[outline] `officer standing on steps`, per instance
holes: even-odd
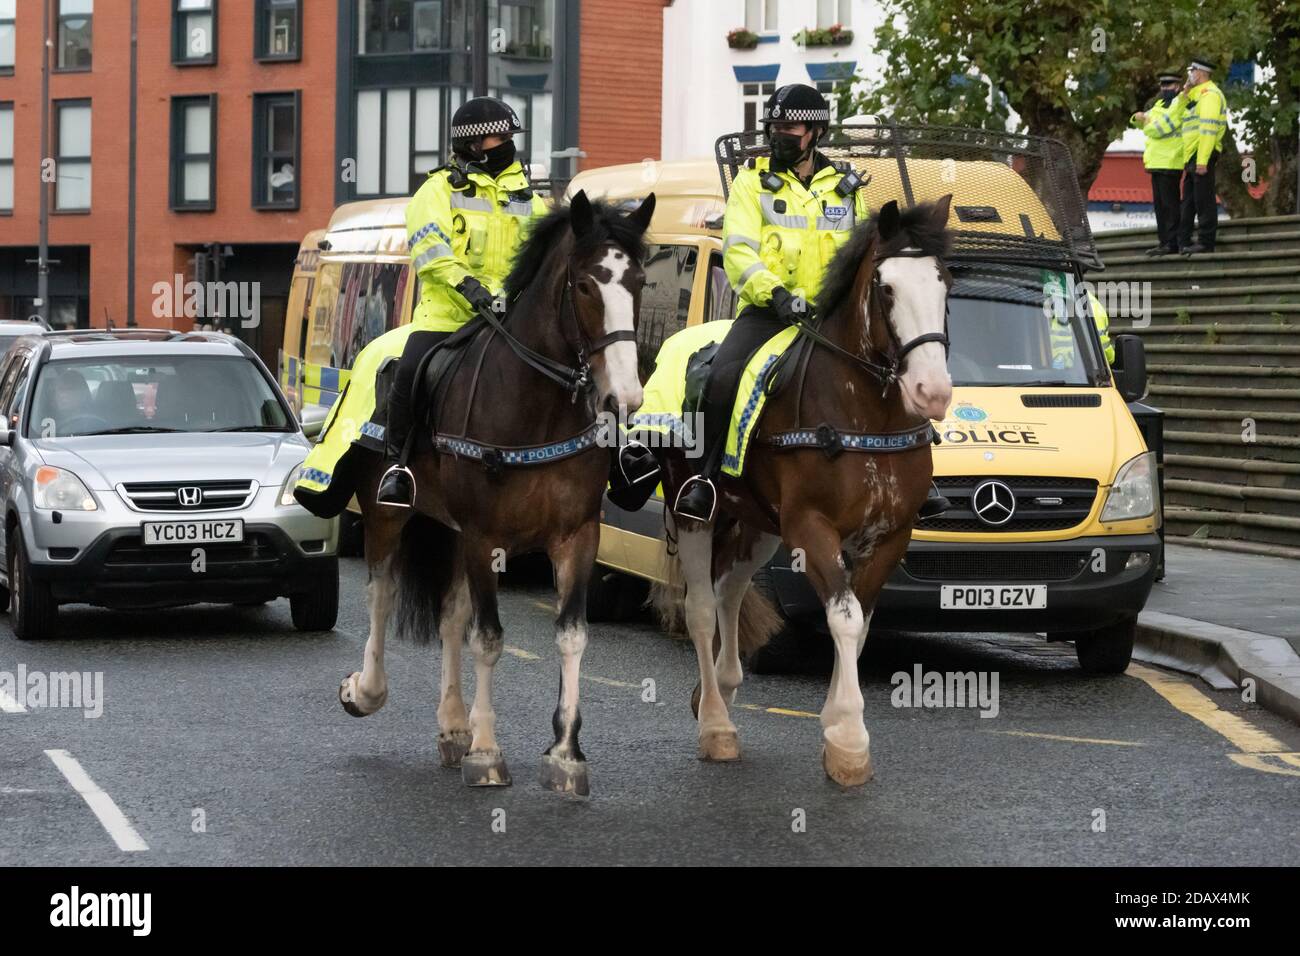
[[[386,457],[392,464],[381,480],[376,499],[383,504],[410,508],[415,496],[414,479],[401,457],[412,425],[411,401],[414,376],[424,354],[482,310],[492,308],[531,219],[547,212],[543,200],[534,194],[513,142],[513,134],[526,132],[511,106],[494,97],[478,97],[465,102],[455,113],[451,124],[452,162],[432,171],[407,206],[408,247],[419,282],[418,300],[390,394],[385,431]]]
[[[1179,187],[1184,169],[1182,127],[1187,101],[1179,96],[1181,77],[1175,73],[1159,75],[1160,96],[1147,110],[1134,113],[1129,125],[1143,130],[1146,140],[1143,156],[1144,166],[1151,176],[1153,203],[1156,218],[1158,244],[1145,252],[1149,256],[1173,254],[1178,252],[1180,205]]]
[[[1179,100],[1187,104],[1183,128],[1183,158],[1185,163],[1179,236],[1182,255],[1214,251],[1216,242],[1217,218],[1216,168],[1227,126],[1226,99],[1211,77],[1215,66],[1209,59],[1197,58],[1188,67],[1188,77]],[[1198,228],[1197,242],[1192,242],[1194,223]]]

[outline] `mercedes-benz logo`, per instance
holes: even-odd
[[[1000,526],[1006,524],[1014,515],[1016,504],[1014,493],[1006,483],[996,480],[987,480],[976,486],[972,495],[971,504],[972,511],[980,521],[989,526]]]

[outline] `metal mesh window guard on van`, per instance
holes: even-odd
[[[1064,269],[1077,265],[1089,270],[1102,268],[1087,218],[1087,209],[1068,148],[1059,141],[1036,136],[954,127],[881,124],[853,124],[832,127],[820,148],[832,161],[848,163],[864,180],[868,205],[874,210],[894,198],[905,208],[952,193],[953,259],[1032,264]],[[759,130],[726,134],[717,140],[715,154],[726,195],[737,174],[753,159],[770,153],[764,134]]]

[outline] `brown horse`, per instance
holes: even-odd
[[[811,340],[788,384],[771,396],[750,443],[743,478],[722,477],[717,513],[711,525],[676,521],[679,577],[685,581],[684,620],[699,657],[699,756],[709,761],[739,758],[738,733],[727,712],[742,679],[739,615],[751,578],[783,542],[808,573],[825,609],[836,653],[829,694],[822,712],[824,769],[833,780],[844,785],[864,784],[873,773],[857,668],[877,594],[906,551],[914,518],[932,482],[931,420],[941,420],[952,395],[946,364],[946,299],[952,280],[944,265],[950,197],[901,212],[893,201],[857,230],[832,263],[816,305],[819,320],[800,323]],[[672,501],[691,472],[681,450],[663,450],[665,501]]]
[[[533,550],[546,551],[554,566],[558,598],[556,638],[562,659],[560,698],[553,718],[554,742],[543,758],[542,783],[555,791],[588,793],[586,761],[579,746],[579,667],[586,642],[586,589],[597,552],[600,504],[610,465],[610,449],[594,433],[598,409],[634,409],[642,403],[635,348],[635,325],[642,283],[642,237],[655,207],[653,194],[628,216],[578,193],[569,206],[556,209],[532,228],[507,279],[508,317],[484,316],[486,325],[437,385],[437,431],[422,428],[410,462],[417,486],[413,510],[376,504],[375,494],[386,464],[373,452],[359,467],[357,489],[365,530],[370,628],[362,670],[343,679],[339,698],[348,712],[361,717],[382,708],[388,694],[382,655],[387,621],[396,603],[402,631],[422,641],[436,628],[443,647],[439,748],[444,767],[460,767],[466,785],[506,785],[512,782],[496,739],[491,680],[504,643],[497,607],[497,573],[509,557]],[[467,715],[460,686],[461,644],[467,635],[475,657],[475,698]]]

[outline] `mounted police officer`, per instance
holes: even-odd
[[[684,483],[673,508],[681,518],[710,521],[716,505],[716,480],[720,472],[735,394],[743,369],[758,347],[789,324],[808,317],[805,303],[815,297],[829,262],[857,225],[870,217],[860,178],[848,168],[836,165],[817,149],[830,128],[830,107],[825,98],[811,86],[797,84],[780,87],[766,102],[761,123],[772,155],[756,159],[734,179],[724,220],[724,267],[739,300],[737,319],[714,357],[701,408],[704,433],[700,472]]]
[[[412,390],[417,369],[426,352],[461,327],[481,310],[493,308],[530,220],[545,213],[545,203],[534,194],[521,161],[517,160],[513,134],[526,132],[511,106],[494,97],[478,97],[465,102],[454,114],[451,127],[452,162],[432,171],[409,203],[406,212],[409,251],[419,282],[419,297],[389,397],[385,433],[386,457],[393,463],[381,480],[376,499],[383,504],[409,508],[414,502],[414,480],[402,457],[412,424]]]

